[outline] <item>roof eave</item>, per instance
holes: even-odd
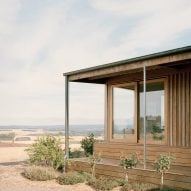
[[[183,53],[191,51],[191,46],[185,46],[187,47],[183,47],[175,49],[164,51],[147,55],[133,58],[122,60],[114,62],[101,65],[87,68],[74,71],[65,73],[63,73],[63,76],[69,76],[78,74],[92,71],[97,70],[108,68],[114,66],[119,66],[125,64],[129,64],[134,62],[143,61],[148,59],[152,59],[166,56],[170,56],[171,55]]]

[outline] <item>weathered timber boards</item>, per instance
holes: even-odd
[[[191,98],[190,100],[191,94],[191,72],[187,71],[189,72],[180,72],[176,74],[173,74],[168,77],[168,86],[167,90],[169,95],[168,100],[169,98],[169,104],[170,110],[168,119],[168,123],[170,131],[170,137],[169,135],[170,141],[169,140],[170,146],[185,147],[191,147],[191,125],[190,121],[191,117]]]
[[[152,170],[134,169],[133,170],[129,170],[129,176],[130,180],[135,181],[135,180],[141,182],[148,182],[156,184],[159,184],[160,182],[160,176],[156,172]],[[182,188],[187,188],[187,189],[191,187],[191,177],[190,175],[186,175],[179,173],[167,173],[164,177],[165,181],[164,181],[166,185]],[[116,165],[98,164],[96,167],[96,175],[99,176],[104,176],[116,178],[124,178],[124,176],[123,169],[120,167]],[[88,163],[87,162],[79,161],[73,161],[71,169],[73,170],[82,171],[86,171],[90,172],[90,167]]]
[[[102,157],[106,158],[115,159],[119,159],[121,155],[129,155],[135,153],[137,153],[142,160],[143,156],[143,145],[139,145],[135,144],[134,145],[130,144],[117,143],[113,143],[109,142],[111,143],[97,143],[95,146],[95,153],[101,153]],[[161,154],[169,154],[169,152],[172,156],[176,157],[176,159],[174,163],[176,165],[182,166],[186,166],[190,167],[191,165],[191,149],[189,148],[183,148],[171,147],[156,145],[148,145],[147,150],[147,157],[148,161],[152,161],[151,162],[157,159],[157,157]]]

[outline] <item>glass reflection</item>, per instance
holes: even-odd
[[[132,84],[131,86],[119,87],[114,87],[113,90],[113,133],[112,135],[114,139],[122,139],[126,138],[129,134],[134,134],[134,104],[135,100],[134,95],[134,87]]]
[[[164,82],[157,82],[153,83],[147,83],[146,89],[146,100],[147,98],[146,107],[146,118],[147,136],[147,141],[158,142],[163,142],[165,138],[164,129],[165,131],[164,114]],[[143,86],[141,83],[139,86],[139,116],[140,114],[139,121],[139,128],[140,140],[143,140],[143,105]]]

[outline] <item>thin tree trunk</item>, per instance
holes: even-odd
[[[92,168],[92,178],[95,178],[95,165],[93,165]]]
[[[163,189],[164,181],[164,175],[162,171],[161,176],[161,184],[160,189]]]
[[[128,171],[126,169],[125,177],[125,181],[129,182],[128,181]]]

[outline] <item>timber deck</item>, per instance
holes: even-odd
[[[101,160],[101,162],[96,165],[96,176],[98,177],[102,177],[102,176],[106,177],[115,178],[124,178],[124,173],[123,168],[119,166],[119,160],[107,159],[106,158]],[[149,169],[144,170],[141,164],[137,168],[129,170],[129,180],[132,181],[145,182],[149,183],[158,184],[160,183],[160,176],[156,171],[152,169],[152,165],[148,163],[147,168]],[[173,187],[189,189],[191,188],[191,175],[186,174],[182,171],[173,170],[168,173],[165,174],[164,179],[164,184],[168,186],[173,186]],[[72,164],[70,168],[70,170],[81,171],[90,172],[90,166],[87,158],[82,158],[80,159],[73,159]]]

